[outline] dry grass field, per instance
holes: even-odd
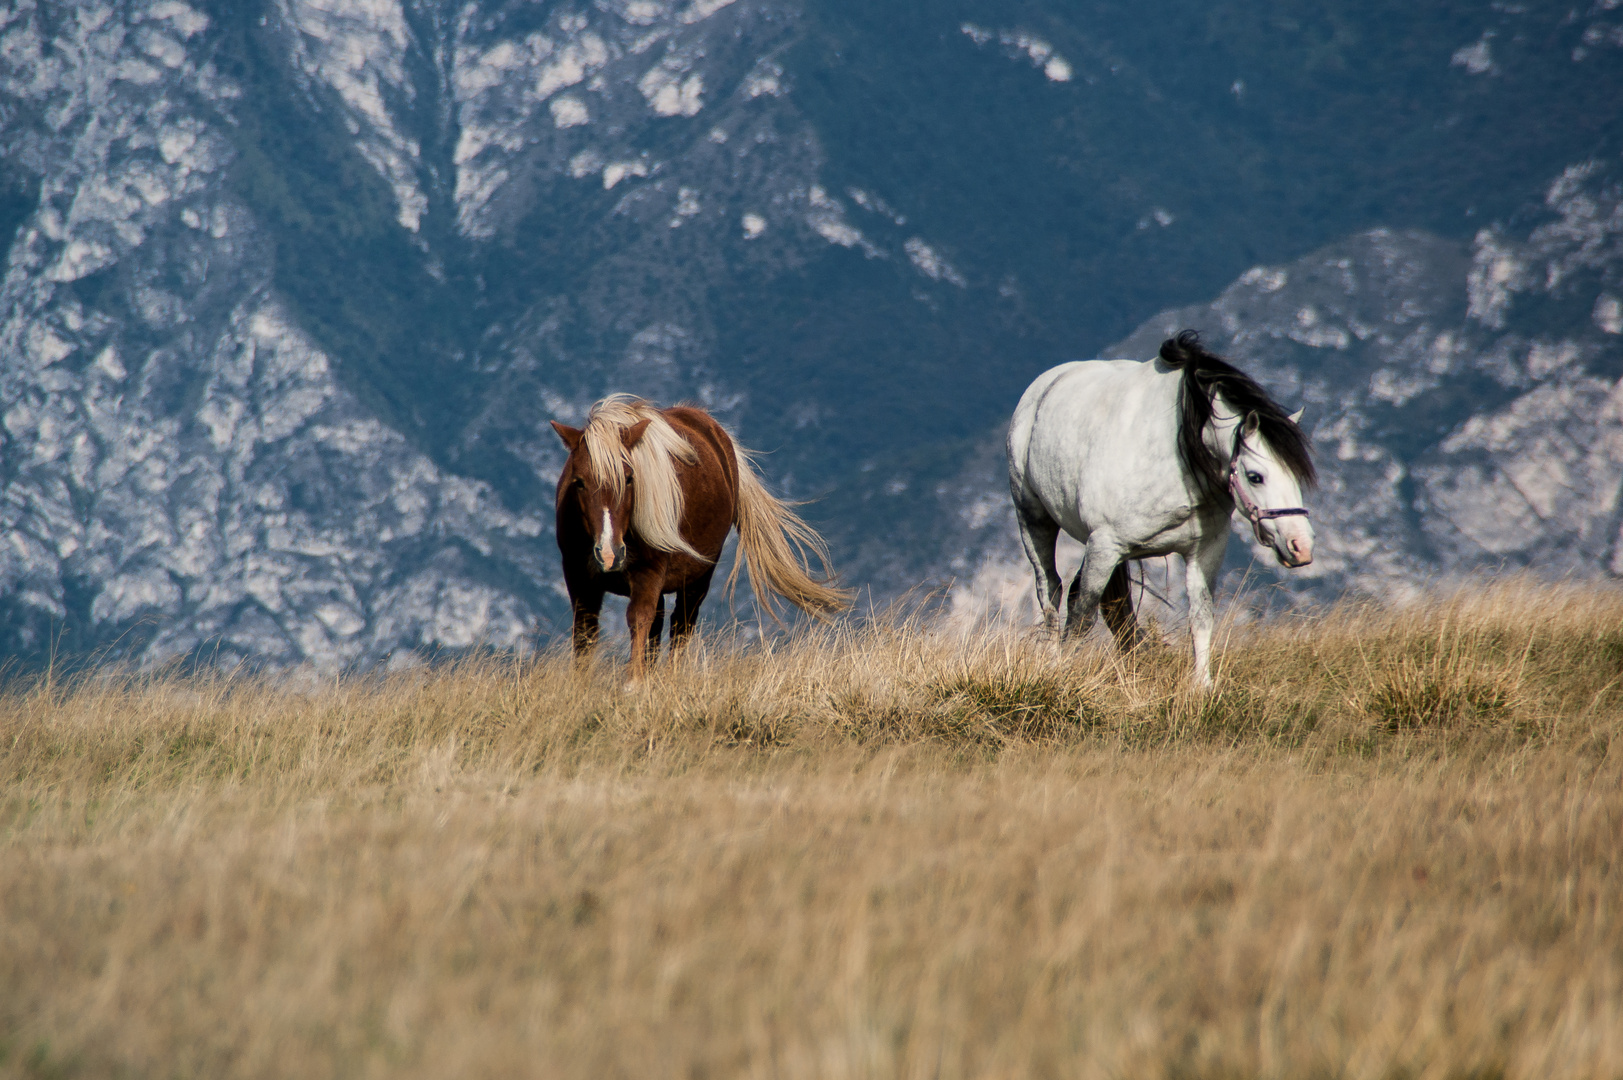
[[[840,627],[765,648],[708,644],[628,690],[615,665],[489,658],[383,677],[297,684],[248,678],[92,675],[0,692],[0,1075],[16,1077],[1167,1077],[1623,1078],[1623,592],[1509,582],[1397,610],[1349,607],[1229,632],[1216,694],[1190,693],[1183,650],[1151,649],[1125,660],[1093,645],[1069,652],[1004,630],[950,637],[907,626]]]

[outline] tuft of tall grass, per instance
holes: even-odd
[[[1067,649],[1032,635],[995,627],[967,635],[934,632],[915,622],[849,624],[755,647],[731,640],[701,641],[633,687],[614,661],[578,665],[557,651],[530,659],[481,656],[409,673],[297,684],[261,675],[94,672],[66,682],[40,682],[0,695],[0,723],[11,737],[2,765],[13,774],[136,788],[189,781],[242,782],[268,771],[309,791],[388,782],[426,746],[454,740],[463,765],[542,768],[634,763],[656,753],[696,762],[720,750],[753,755],[931,743],[979,754],[1018,745],[1155,747],[1196,741],[1309,748],[1322,752],[1489,737],[1508,742],[1610,739],[1623,689],[1623,598],[1615,591],[1510,583],[1395,610],[1349,603],[1319,616],[1231,629],[1219,657],[1219,687],[1209,694],[1190,689],[1183,648],[1156,644],[1124,658],[1097,644]]]

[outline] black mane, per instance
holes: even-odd
[[[1214,415],[1214,395],[1221,393],[1226,404],[1242,418],[1252,413],[1257,416],[1261,435],[1281,461],[1304,487],[1316,486],[1316,474],[1305,435],[1282,408],[1253,379],[1222,358],[1203,348],[1196,331],[1187,329],[1162,343],[1158,357],[1169,367],[1182,370],[1179,398],[1179,453],[1188,469],[1197,477],[1210,496],[1227,491],[1227,470],[1217,455],[1208,447],[1202,434]]]

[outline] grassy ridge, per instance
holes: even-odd
[[[1350,609],[1231,633],[1215,695],[1191,694],[1182,651],[1066,651],[1001,631],[954,638],[908,626],[844,628],[761,651],[711,644],[629,690],[614,666],[484,660],[381,678],[296,686],[247,679],[101,676],[15,688],[0,703],[0,1076],[444,1075],[514,1073],[572,1076],[1623,1076],[1623,753],[1623,594],[1512,583],[1400,610]]]

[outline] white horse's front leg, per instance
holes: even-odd
[[[1228,536],[1226,528],[1222,528],[1213,535],[1204,537],[1192,557],[1186,557],[1186,586],[1189,608],[1189,617],[1194,653],[1194,668],[1192,679],[1196,686],[1206,690],[1214,685],[1210,670],[1210,648],[1215,621],[1213,594],[1216,580],[1226,551]]]

